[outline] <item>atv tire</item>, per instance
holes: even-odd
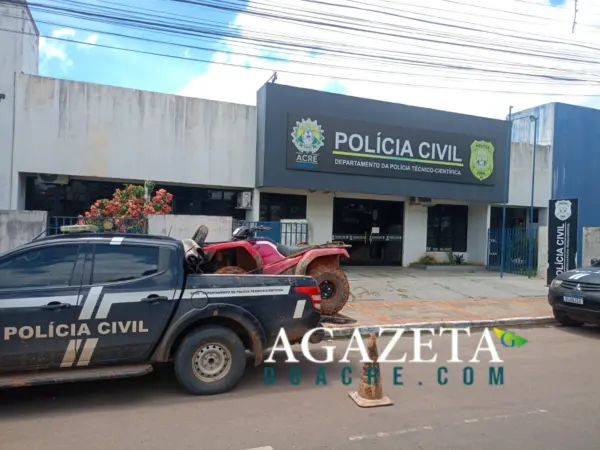
[[[350,285],[344,272],[336,266],[320,265],[316,265],[308,270],[307,275],[315,279],[319,285],[322,299],[321,304],[321,315],[329,316],[334,315],[343,309],[347,302],[350,294]]]
[[[245,274],[248,273],[241,268],[242,267],[236,266],[224,266],[215,271],[215,274]]]

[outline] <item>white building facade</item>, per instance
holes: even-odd
[[[0,31],[0,209],[47,210],[52,217],[75,216],[84,212],[95,199],[109,196],[122,183],[150,180],[174,193],[176,214],[220,215],[253,221],[307,220],[310,243],[342,239],[353,245],[352,259],[359,264],[410,264],[429,254],[444,262],[447,250],[463,254],[470,263],[487,264],[488,229],[499,226],[499,207],[507,193],[505,180],[508,122],[270,84],[258,91],[256,107],[41,77],[37,75],[38,47],[37,32],[26,5],[0,7],[0,28],[17,32]],[[508,191],[509,205],[509,221],[527,221],[531,194],[533,136],[525,120],[514,122]],[[543,223],[550,194],[552,155],[546,135],[538,138],[534,204],[536,208],[535,222]],[[293,128],[304,127],[304,141],[296,139]],[[251,204],[241,205],[240,199],[251,192]]]

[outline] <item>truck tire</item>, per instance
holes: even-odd
[[[564,326],[571,327],[580,327],[584,325],[584,323],[580,321],[574,319],[568,316],[566,312],[561,310],[553,309],[553,314],[557,322]]]
[[[175,374],[180,385],[189,393],[195,395],[217,395],[231,390],[238,384],[244,374],[246,363],[246,357],[244,345],[238,335],[228,328],[216,325],[208,325],[192,330],[186,335],[176,351],[174,362]]]

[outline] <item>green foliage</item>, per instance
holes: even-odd
[[[455,256],[454,254],[454,264],[459,265],[463,264],[465,262],[464,255],[460,254],[456,254]]]
[[[422,265],[431,265],[438,264],[438,262],[434,256],[425,254],[417,261],[417,264]]]

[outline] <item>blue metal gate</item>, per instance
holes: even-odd
[[[514,274],[535,276],[537,274],[538,260],[538,230],[535,228],[531,230],[524,228],[505,228],[506,238],[506,243],[505,247],[506,255],[504,259],[504,272]],[[488,229],[488,260],[487,269],[491,271],[500,271],[502,263],[502,229]],[[533,246],[530,245],[533,238]]]

